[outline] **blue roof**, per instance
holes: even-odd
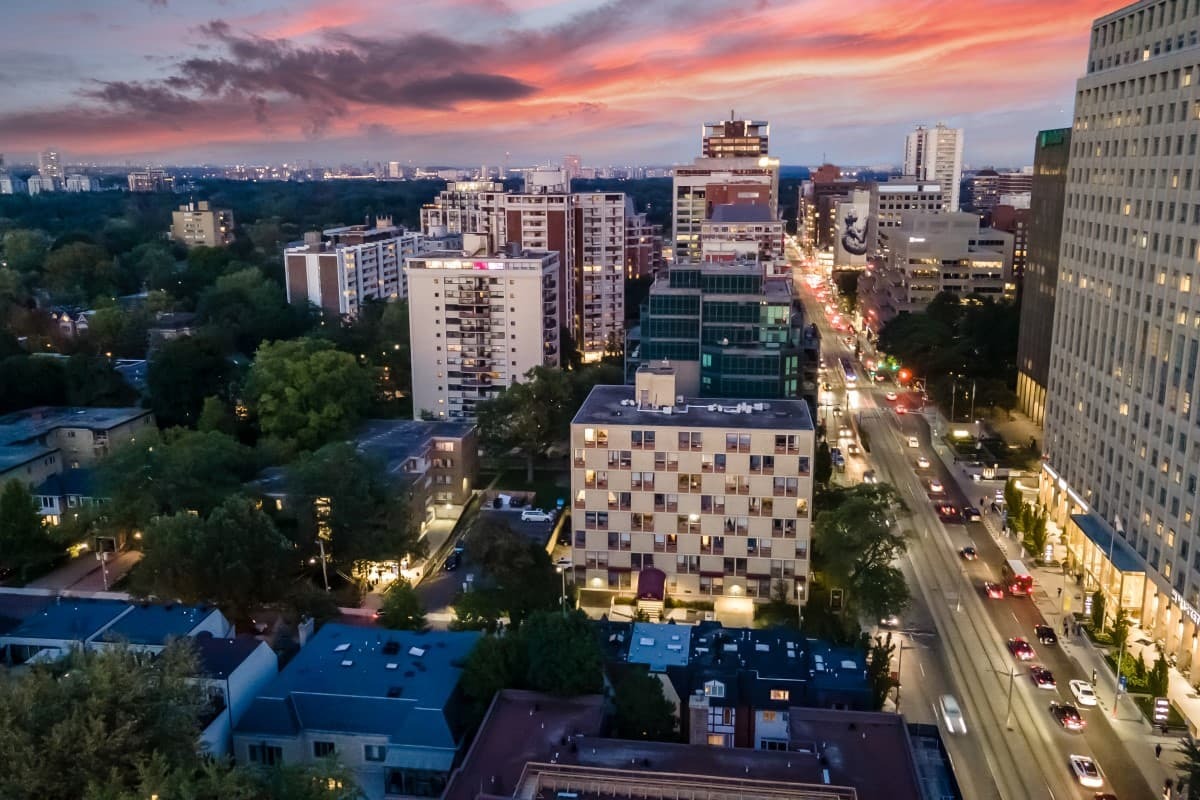
[[[0,416],[0,444],[32,443],[36,439],[58,428],[86,428],[105,431],[150,414],[149,410],[133,407],[105,408],[94,407],[88,408],[45,406],[39,406]]]
[[[131,610],[104,632],[102,640],[111,642],[122,641],[137,645],[164,645],[169,638],[186,636],[217,610],[212,606],[160,605],[132,605]]]
[[[0,474],[51,454],[57,452],[57,448],[51,448],[38,444],[4,444],[0,441]]]
[[[72,496],[91,497],[94,486],[94,472],[88,468],[77,468],[66,470],[59,474],[51,475],[31,492],[36,496],[46,496],[59,497]]]
[[[1130,545],[1123,539],[1115,536],[1108,526],[1100,517],[1090,513],[1072,515],[1071,519],[1080,529],[1106,556],[1111,553],[1111,561],[1118,571],[1138,573],[1144,572],[1144,567],[1141,559]]]
[[[474,632],[425,632],[394,631],[328,623],[304,646],[272,684],[257,697],[237,726],[236,733],[292,736],[305,729],[356,735],[385,735],[391,743],[413,747],[456,749],[458,739],[444,714],[458,683],[462,664],[481,634]]]
[[[686,625],[664,624],[637,622],[633,626],[629,644],[628,662],[648,665],[652,672],[664,672],[668,666],[687,666],[691,652],[691,634],[692,626]]]
[[[74,641],[86,641],[127,611],[129,604],[125,601],[82,598],[61,598],[39,612],[28,617],[18,626],[6,635],[11,638]]]

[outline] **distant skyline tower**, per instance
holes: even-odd
[[[55,149],[48,149],[39,153],[38,165],[41,176],[59,179],[63,178],[63,172],[60,160],[60,153]]]
[[[766,121],[738,120],[731,109],[730,119],[724,121],[705,123],[703,127],[702,140],[702,156],[712,158],[735,158],[764,156],[768,154],[769,134],[769,125]]]
[[[563,157],[562,168],[566,172],[568,181],[579,178],[582,170],[582,158],[578,155],[567,155]]]
[[[960,186],[962,170],[963,130],[949,127],[940,122],[932,128],[921,126],[907,136],[905,149],[904,174],[915,177],[919,182],[936,181],[940,183],[946,200],[946,211],[957,212],[960,206]]]

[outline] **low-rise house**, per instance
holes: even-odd
[[[32,493],[46,524],[58,525],[66,515],[78,514],[81,509],[103,502],[103,498],[95,496],[95,483],[92,469],[87,468],[67,469],[59,474],[51,475],[35,487]]]
[[[221,637],[202,631],[193,639],[198,661],[198,674],[195,680],[205,691],[209,699],[209,712],[201,734],[202,750],[215,757],[223,757],[231,752],[233,730],[255,699],[278,675],[278,657],[266,642],[251,636]]]
[[[429,632],[389,631],[327,623],[254,701],[233,730],[234,756],[241,763],[269,765],[306,763],[333,755],[354,773],[365,797],[373,800],[395,796],[440,797],[463,744],[464,731],[460,722],[458,685],[462,663],[479,637],[478,632]]]
[[[154,417],[151,411],[140,408],[90,408],[39,406],[0,416],[0,485],[13,477],[22,480],[32,489],[52,475],[90,465],[124,442],[133,440],[139,433],[154,427]]]

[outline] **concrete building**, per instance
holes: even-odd
[[[955,212],[959,210],[960,188],[962,168],[963,130],[950,128],[940,122],[932,128],[920,126],[906,137],[904,165],[904,174],[913,176],[920,182],[939,182],[944,194],[944,211]]]
[[[31,490],[45,524],[58,526],[67,515],[78,514],[81,510],[108,499],[99,495],[93,471],[88,468],[69,469],[50,475]]]
[[[915,181],[907,177],[900,177],[881,183],[870,184],[870,202],[867,238],[869,254],[886,254],[885,240],[890,232],[900,226],[904,215],[913,213],[930,214],[942,213],[946,207],[946,196],[940,183]]]
[[[190,247],[200,246],[215,247],[227,246],[233,242],[234,221],[232,209],[212,208],[209,201],[191,201],[172,212],[171,238]]]
[[[718,611],[745,612],[753,601],[766,600],[781,581],[789,598],[805,603],[809,566],[814,430],[808,404],[799,400],[744,401],[687,398],[679,390],[674,367],[644,367],[637,372],[635,386],[596,386],[571,422],[573,558],[576,585],[586,592],[637,593],[639,606],[656,616],[666,595],[676,598],[714,598]]]
[[[285,280],[288,301],[293,304],[312,304],[329,313],[350,317],[356,317],[364,302],[372,300],[388,302],[408,297],[407,277],[403,269],[404,259],[457,242],[459,237],[432,238],[391,225],[391,217],[378,217],[373,226],[357,225],[306,233],[304,241],[284,248]]]
[[[1003,203],[992,208],[990,228],[1011,234],[1013,238],[1012,259],[1012,278],[1019,296],[1028,257],[1028,245],[1031,211],[1028,207],[1020,208]],[[1006,199],[1013,195],[1004,195]]]
[[[1017,362],[1017,395],[1021,411],[1037,424],[1044,424],[1046,393],[1049,378],[1051,345],[1055,312],[1055,297],[1066,194],[1068,160],[1071,132],[1068,128],[1042,131],[1037,135],[1031,200],[1027,260],[1020,293],[1021,307]]]
[[[485,233],[500,227],[503,213],[503,199],[505,188],[503,182],[485,181],[453,181],[429,203],[421,208],[421,232],[427,235],[435,236],[445,233],[462,235],[468,233]]]
[[[646,212],[636,213],[632,198],[626,197],[625,220],[625,276],[628,280],[655,276],[663,267],[663,251],[664,239],[661,225],[650,223]]]
[[[147,170],[131,172],[127,177],[129,192],[147,192],[174,191],[175,179],[163,170],[157,169],[147,169]]]
[[[467,234],[463,251],[437,251],[406,259],[405,271],[409,281],[412,354],[413,410],[418,419],[427,414],[436,419],[473,419],[476,405],[516,382],[534,366],[558,366],[560,361],[559,258],[557,251],[512,249],[511,253],[491,254],[483,236]]]
[[[641,310],[638,348],[627,348],[627,380],[632,382],[638,366],[668,361],[677,371],[680,394],[704,397],[806,399],[815,409],[819,342],[815,326],[806,324],[803,307],[796,295],[791,277],[771,277],[758,261],[677,262],[656,279]]]
[[[0,416],[0,485],[14,478],[22,480],[32,489],[52,475],[57,475],[68,469],[90,466],[120,444],[133,440],[140,432],[154,428],[153,412],[138,408],[85,408],[40,406]]]
[[[38,167],[39,174],[45,177],[61,180],[64,178],[64,173],[59,152],[55,149],[49,149],[39,153],[38,160]]]
[[[71,174],[66,177],[64,184],[64,191],[71,193],[77,193],[90,192],[99,190],[99,181],[91,176],[80,174]]]
[[[979,218],[972,213],[961,212],[950,214],[909,213],[903,216],[902,224],[885,235],[886,258],[874,261],[859,284],[859,299],[863,312],[864,326],[877,334],[884,324],[898,315],[922,311],[937,294],[946,291],[962,296],[979,295],[997,300],[1015,299],[1015,287],[1011,279],[1013,238],[1011,234],[979,227]]]
[[[25,180],[4,171],[0,169],[0,195],[6,195],[21,194],[27,192],[27,184]]]
[[[54,192],[61,187],[60,180],[51,176],[38,174],[39,175],[31,175],[26,182],[27,191],[32,195]]]
[[[209,701],[209,712],[200,737],[201,748],[208,755],[218,759],[232,753],[232,731],[253,701],[278,674],[278,657],[267,643],[252,636],[236,636],[220,637],[204,632],[193,637],[193,645],[196,650],[198,673],[193,681],[201,687]]]
[[[562,168],[565,173],[568,182],[574,179],[581,177],[582,165],[582,158],[578,155],[567,155],[563,157]]]
[[[463,662],[481,634],[474,632],[432,632],[388,631],[327,622],[250,705],[233,731],[233,755],[239,763],[269,765],[311,763],[333,754],[352,771],[364,796],[371,800],[397,795],[440,798],[458,757],[465,733],[458,684]]]
[[[784,221],[772,217],[769,207],[764,204],[747,204],[743,205],[723,204],[715,207],[709,219],[701,223],[701,258],[706,261],[724,261],[757,260],[764,264],[770,274],[775,274],[777,268],[790,275],[790,268],[784,257]]]
[[[1200,74],[1196,45],[1200,11],[1195,4],[1136,2],[1097,19],[1092,27],[1086,74],[1077,81],[1066,186],[1047,397],[1041,502],[1050,512],[1053,536],[1062,534],[1068,561],[1084,592],[1102,591],[1109,619],[1123,608],[1140,628],[1134,635],[1158,642],[1181,670],[1194,672],[1200,648],[1200,497],[1200,437],[1197,433],[1197,377],[1200,360],[1200,190],[1196,143],[1200,138]],[[1124,544],[1132,551],[1130,560],[1116,556]]]
[[[731,119],[722,121],[704,124],[702,134],[702,156],[706,158],[756,158],[768,155],[769,135],[769,126],[768,122],[737,119],[731,110]]]

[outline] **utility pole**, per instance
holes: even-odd
[[[1117,687],[1114,693],[1114,701],[1111,716],[1115,719],[1117,716],[1118,704],[1121,693],[1121,669],[1125,647],[1124,642],[1120,649],[1118,658],[1116,676],[1117,674]]]
[[[976,390],[976,381],[972,379],[971,398],[971,420],[974,421],[974,413]]]
[[[950,422],[953,423],[955,418],[955,411],[957,395],[957,378],[954,376],[952,384],[952,405],[951,409]]]
[[[1010,681],[1008,691],[1007,700],[1006,727],[1012,731],[1012,699],[1015,680],[1015,667],[1010,665]]]
[[[330,586],[328,578],[326,558],[323,541],[325,540],[321,537],[318,537],[317,542],[319,546],[320,556],[325,589],[328,593],[330,590]]]

